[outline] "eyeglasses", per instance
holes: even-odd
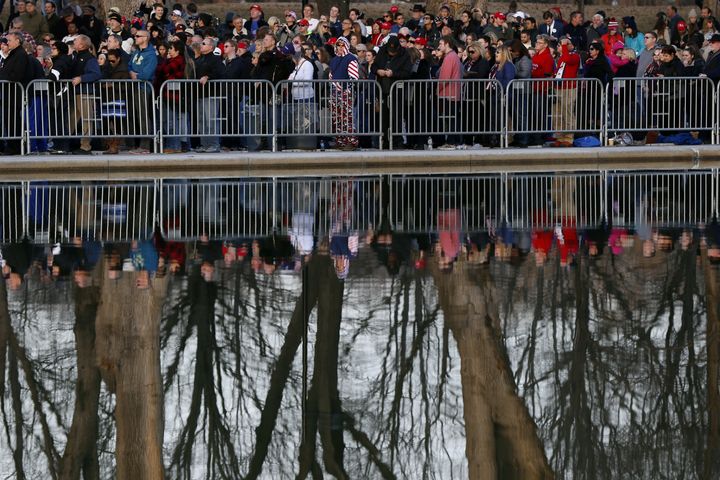
[[[477,52],[474,50],[468,50],[468,53],[470,54],[474,54]]]
[[[137,34],[132,37],[134,38],[146,38],[149,36],[145,35],[139,35]]]
[[[655,38],[649,35],[647,35],[643,37],[646,39],[650,39]]]

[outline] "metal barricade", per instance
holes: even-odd
[[[551,228],[556,225],[573,226],[580,228],[597,225],[604,219],[606,206],[604,178],[601,173],[558,173],[516,174],[508,175],[507,190],[507,222],[514,228]]]
[[[169,150],[180,151],[183,142],[188,144],[192,136],[200,139],[199,151],[215,152],[220,150],[222,140],[228,147],[233,149],[244,148],[251,150],[271,149],[272,145],[274,105],[278,104],[278,99],[274,96],[272,83],[266,80],[210,80],[203,84],[198,80],[168,80],[161,86],[159,107],[162,129],[160,144],[161,151]]]
[[[650,131],[671,132],[707,132],[711,141],[715,142],[717,132],[716,127],[716,90],[711,79],[704,77],[693,77],[689,78],[617,78],[607,87],[608,131],[610,137],[613,133],[636,132],[645,133]]]
[[[91,139],[99,138],[119,143],[124,139],[148,139],[152,141],[151,150],[155,149],[156,122],[155,95],[152,84],[146,81],[128,80],[103,80],[93,83],[82,83],[75,85],[70,81],[34,80],[26,88],[28,110],[27,117],[27,136],[31,149],[38,151],[46,151],[50,148],[49,141],[52,141],[54,150],[67,150],[66,142],[70,139],[81,139],[81,148],[86,151],[91,149]]]
[[[366,230],[380,224],[381,183],[379,177],[359,177],[343,179],[271,179],[225,180],[193,182],[178,180],[163,180],[161,191],[161,224],[166,237],[171,240],[184,240],[206,236],[213,239],[227,239],[268,235],[273,232],[292,234],[324,235],[330,232]]]
[[[689,227],[696,226],[700,223],[710,221],[717,210],[717,173],[709,170],[703,171],[654,172],[609,172],[607,178],[610,202],[608,216],[613,225],[634,228],[649,225],[655,227]]]
[[[36,243],[58,242],[78,237],[103,241],[128,241],[136,239],[148,239],[151,235],[155,224],[156,194],[155,182],[105,184],[81,183],[51,184],[30,182],[27,193],[29,236]]]
[[[25,185],[21,183],[11,183],[7,184],[0,184],[0,242],[7,243],[18,241],[25,236],[27,229],[27,211]]]
[[[506,92],[506,102],[508,125],[506,143],[512,134],[514,143],[527,144],[540,144],[544,141],[543,137],[554,133],[558,141],[572,143],[574,133],[582,136],[595,135],[603,142],[605,127],[605,93],[602,83],[596,79],[521,79],[513,80],[508,84]]]
[[[276,184],[277,211],[281,218],[277,226],[278,230],[284,233],[310,233],[321,236],[334,232],[358,232],[378,228],[382,219],[382,179],[378,177],[363,177],[334,178],[324,179],[277,179]]]
[[[275,131],[276,137],[284,139],[285,148],[316,149],[323,142],[330,144],[335,141],[338,146],[359,144],[365,147],[381,147],[382,127],[382,118],[380,114],[381,93],[379,85],[373,80],[287,80],[278,83],[274,94],[279,102],[276,108],[276,120]],[[376,137],[369,141],[359,141],[359,137]]]
[[[453,175],[439,177],[417,176],[392,176],[390,180],[389,209],[389,217],[394,230],[408,232],[435,232],[441,229],[457,229],[470,232],[475,231],[482,231],[502,223],[505,197],[505,188],[504,175],[475,175],[471,176]],[[456,216],[448,216],[446,212],[457,212]]]
[[[0,112],[0,139],[7,142],[4,149],[6,154],[25,154],[25,145],[23,141],[25,120],[25,93],[21,84],[16,82],[0,81],[0,105],[2,105],[2,112]],[[0,144],[0,152],[4,145]]]
[[[389,143],[391,150],[399,143],[405,143],[415,148],[428,147],[429,139],[434,138],[430,145],[441,146],[445,144],[454,146],[467,145],[499,145],[506,126],[504,105],[505,97],[501,84],[497,80],[477,79],[465,79],[463,80],[407,80],[395,82],[390,89],[387,111]]]
[[[161,211],[161,228],[168,239],[176,241],[194,239],[204,236],[215,239],[224,239],[266,235],[274,229],[274,187],[272,179],[244,180],[191,181],[183,180],[164,180],[160,191]]]

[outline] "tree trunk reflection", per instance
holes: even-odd
[[[497,295],[490,273],[487,268],[473,269],[459,261],[452,273],[442,273],[434,264],[432,271],[447,324],[457,343],[461,362],[461,374],[466,434],[466,455],[469,467],[469,479],[544,479],[553,478],[541,443],[537,435],[537,428],[518,394],[509,362],[501,336]]]
[[[147,479],[152,480],[164,478],[162,447],[164,426],[162,378],[160,368],[160,345],[159,338],[161,311],[167,288],[167,277],[153,279],[148,289],[137,289],[135,274],[124,274],[119,280],[104,280],[96,328],[96,350],[102,379],[116,396],[115,418],[117,431],[116,446],[117,478],[123,480]]]

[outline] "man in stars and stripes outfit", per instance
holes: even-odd
[[[357,57],[350,52],[350,42],[344,37],[339,37],[335,44],[335,56],[330,62],[330,78],[341,82],[334,82],[330,104],[333,127],[333,131],[342,135],[337,136],[336,141],[337,147],[344,150],[355,150],[358,146],[358,137],[350,135],[355,132],[353,118],[354,88],[347,80],[359,80],[359,65]]]

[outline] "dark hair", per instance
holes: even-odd
[[[554,19],[554,17],[553,13],[549,11],[545,11],[543,14],[543,19],[547,19],[552,18]]]
[[[597,41],[594,41],[589,45],[588,50],[593,49],[598,51],[599,52],[599,56],[605,56],[605,52],[604,47],[602,43]]]
[[[448,45],[450,46],[453,51],[457,52],[457,45],[453,36],[449,35],[445,35],[447,36],[443,36],[440,40],[444,42]]]
[[[525,56],[529,57],[529,53],[527,49],[520,40],[516,38],[511,41],[509,46],[512,53],[517,54],[519,59]]]
[[[113,56],[121,59],[122,57],[122,53],[120,49],[111,49],[107,51],[107,56]]]
[[[675,47],[668,45],[662,47],[661,52],[662,54],[675,55],[676,53]]]

